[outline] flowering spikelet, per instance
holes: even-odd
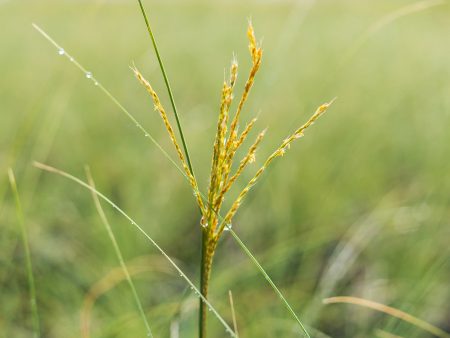
[[[270,155],[264,163],[262,167],[257,171],[252,179],[248,183],[238,196],[237,198],[226,215],[218,231],[219,235],[223,230],[225,225],[230,223],[233,217],[237,211],[243,200],[246,195],[250,190],[256,183],[258,179],[276,157],[282,156],[288,148],[289,149],[291,143],[295,140],[303,136],[305,130],[313,124],[329,107],[334,101],[334,98],[333,100],[318,107],[315,112],[306,123],[297,129],[294,133],[284,140],[280,146]]]
[[[178,156],[181,162],[186,175],[188,178],[197,200],[197,202],[201,210],[204,210],[204,206],[198,187],[196,179],[193,176],[189,168],[182,151],[179,145],[177,140],[173,129],[169,121],[166,113],[164,108],[161,103],[158,96],[150,84],[142,75],[136,67],[131,67],[135,75],[140,82],[145,88],[151,96],[154,104],[154,109],[159,112],[160,115],[168,132],[170,138],[176,150]]]
[[[215,141],[214,144],[213,156],[211,168],[211,173],[208,197],[208,204],[213,206],[215,197],[220,188],[221,181],[220,180],[223,169],[222,165],[225,160],[226,155],[225,146],[225,139],[227,131],[228,115],[232,99],[232,92],[234,84],[236,80],[237,72],[237,66],[233,67],[235,64],[233,63],[230,73],[230,85],[225,81],[223,85],[222,92],[220,109]],[[209,208],[206,215],[203,216],[210,220],[212,210]]]
[[[231,123],[230,130],[230,136],[227,142],[227,152],[237,137],[237,133],[236,131],[239,119],[243,106],[247,99],[250,91],[253,85],[255,78],[260,66],[262,58],[262,48],[257,45],[253,27],[251,22],[249,21],[248,29],[247,34],[249,41],[249,50],[251,55],[252,61],[252,67],[246,82],[243,93],[240,100],[235,114]]]
[[[221,190],[219,195],[215,202],[214,207],[215,210],[219,210],[221,203],[223,202],[224,196],[243,171],[247,165],[247,164],[255,162],[255,154],[258,146],[262,140],[267,130],[263,130],[258,136],[255,141],[251,146],[248,151],[246,156],[242,159],[236,172],[229,180],[223,180],[226,182],[225,186]]]
[[[234,149],[237,149],[243,143],[253,127],[257,120],[257,118],[253,118],[246,126],[243,132],[242,132],[240,136],[235,142],[233,146]]]
[[[257,120],[256,118],[253,118],[246,126],[244,130],[241,134],[239,138],[233,142],[234,143],[230,145],[230,149],[228,149],[226,156],[226,162],[227,164],[224,169],[223,176],[223,182],[227,182],[231,169],[231,168],[236,151],[242,144],[243,143],[253,127]],[[252,158],[254,159],[254,155]]]

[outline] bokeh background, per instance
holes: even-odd
[[[255,163],[236,185],[242,188],[267,155],[321,104],[337,96],[335,104],[284,157],[276,161],[246,200],[234,222],[234,229],[272,277],[315,337],[388,337],[386,331],[401,337],[432,337],[424,331],[389,316],[352,305],[322,305],[322,298],[340,295],[361,297],[396,307],[450,331],[449,247],[450,227],[450,4],[445,1],[329,1],[149,1],[145,1],[170,79],[201,188],[206,190],[213,139],[224,71],[235,52],[240,64],[239,92],[249,65],[246,34],[247,18],[252,17],[257,36],[263,39],[264,61],[243,116],[243,122],[258,114],[258,129],[270,128]],[[0,1],[0,111],[0,337],[31,337],[31,318],[24,254],[14,204],[6,173],[11,166],[17,177],[32,256],[43,337],[82,337],[80,316],[91,318],[90,337],[145,337],[145,331],[127,284],[123,281],[114,251],[88,191],[67,180],[32,167],[34,159],[60,168],[85,179],[84,165],[89,164],[98,188],[124,209],[177,261],[191,279],[198,283],[200,248],[199,214],[188,186],[177,170],[98,88],[31,27],[32,21],[41,26],[85,67],[145,126],[170,154],[174,154],[162,124],[149,99],[128,68],[134,62],[151,81],[169,110],[169,101],[136,1]],[[163,257],[121,215],[104,206],[134,279],[155,337],[196,337],[197,300]],[[211,302],[231,322],[228,289],[233,291],[239,329],[242,337],[299,337],[299,330],[275,294],[231,236],[225,234],[218,249],[212,277]],[[227,336],[219,323],[211,314],[208,326],[211,337]]]

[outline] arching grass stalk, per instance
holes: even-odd
[[[16,213],[21,233],[21,235],[25,253],[27,276],[30,295],[30,302],[32,318],[33,328],[33,337],[38,338],[41,336],[39,319],[37,303],[36,298],[36,291],[34,278],[29,245],[27,232],[24,219],[21,201],[16,182],[15,176],[13,170],[9,167],[8,173],[10,185],[14,196],[16,207]]]
[[[109,204],[131,223],[136,229],[144,235],[147,239],[166,259],[177,271],[181,277],[185,280],[198,297],[201,298],[206,305],[220,321],[227,331],[232,337],[236,337],[235,333],[222,317],[206,298],[202,295],[200,291],[187,276],[171,258],[153,239],[139,224],[117,205],[107,197],[89,184],[74,176],[66,172],[39,162],[34,162],[33,165],[38,168],[64,177],[78,184],[87,189]]]
[[[136,119],[115,97],[108,89],[104,87],[102,83],[89,71],[81,64],[76,60],[76,58],[69,53],[51,37],[44,31],[41,27],[34,23],[32,23],[33,28],[37,30],[43,37],[55,47],[57,48],[58,54],[65,57],[81,71],[88,80],[89,80],[107,96],[127,117],[143,134],[146,138],[150,140],[162,153],[177,169],[184,177],[185,175],[183,171],[174,160],[154,138]]]
[[[359,38],[355,39],[351,46],[344,55],[341,62],[341,67],[350,61],[353,57],[368,40],[374,35],[386,26],[389,25],[406,16],[430,9],[437,6],[445,5],[448,2],[444,0],[424,0],[410,3],[400,8],[388,13],[380,18],[370,26],[368,28]]]
[[[111,226],[102,207],[99,199],[96,193],[91,191],[95,206],[97,211],[104,226],[113,245],[115,252],[120,264],[127,281],[129,285],[137,306],[139,312],[143,321],[147,332],[147,336],[153,338],[153,335],[142,305],[131,277],[122,255],[121,251],[111,227]],[[89,185],[95,190],[95,183],[92,177],[89,167],[86,166],[85,170]]]
[[[410,314],[393,307],[365,299],[356,297],[348,296],[339,296],[337,297],[332,297],[323,299],[323,304],[336,304],[343,303],[356,305],[372,309],[389,315],[409,323],[423,330],[428,332],[437,337],[444,338],[450,338],[450,333],[446,332],[443,330],[423,320],[413,316]]]

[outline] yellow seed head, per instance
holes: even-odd
[[[195,177],[192,175],[176,137],[172,126],[168,118],[164,108],[161,103],[157,94],[153,89],[149,82],[145,79],[136,67],[131,67],[135,75],[140,82],[145,88],[151,96],[153,101],[155,111],[158,111],[163,121],[171,141],[175,148],[178,156],[182,164],[185,173],[193,190],[197,200],[197,202],[201,210],[205,209],[203,203]]]

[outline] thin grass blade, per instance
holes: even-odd
[[[179,167],[177,163],[164,149],[156,140],[136,119],[111,93],[110,91],[105,88],[99,80],[70,54],[47,33],[41,28],[37,24],[33,23],[32,26],[49,42],[58,49],[58,54],[64,56],[81,71],[84,75],[86,77],[93,82],[93,84],[101,90],[131,121],[143,134],[147,138],[159,149],[162,153],[177,169],[182,175],[186,177],[181,167]]]
[[[375,310],[384,313],[402,320],[411,324],[438,337],[445,338],[450,338],[450,334],[439,328],[423,320],[413,316],[405,312],[395,308],[379,303],[365,299],[356,297],[346,296],[341,296],[337,297],[332,297],[324,299],[323,302],[324,304],[345,303],[357,305]]]
[[[235,311],[233,298],[231,290],[229,290],[229,299],[231,311],[233,323],[234,330],[236,334],[237,338],[239,335],[237,325],[237,323]]]
[[[8,172],[10,185],[14,196],[15,201],[16,209],[17,220],[20,228],[22,240],[24,248],[25,254],[28,283],[30,295],[30,303],[32,316],[33,330],[33,337],[38,338],[41,336],[40,324],[38,310],[36,298],[36,292],[35,283],[31,259],[27,230],[25,224],[23,211],[20,196],[19,194],[15,177],[13,170],[9,167]]]
[[[235,232],[235,231],[228,227],[228,230],[238,244],[251,260],[255,265],[270,285],[291,315],[295,320],[301,329],[305,337],[311,338],[308,332],[305,327],[288,302],[276,285],[255,257],[246,246]]]
[[[143,307],[131,277],[122,255],[121,251],[113,231],[99,200],[97,194],[91,191],[95,206],[97,211],[104,226],[113,245],[115,252],[123,271],[129,285],[137,306],[139,312],[142,318],[145,327],[147,332],[147,336],[153,338],[153,334],[144,311]],[[89,186],[90,185],[95,190],[95,183],[92,177],[89,167],[85,168]]]
[[[153,47],[158,60],[158,61],[164,80],[168,93],[176,120],[177,126],[181,139],[184,150],[188,164],[191,174],[195,177],[187,146],[182,128],[176,106],[171,88],[167,74],[161,57],[159,51],[149,20],[142,2],[141,0],[138,0],[141,12],[145,21],[146,27],[152,42]]]

